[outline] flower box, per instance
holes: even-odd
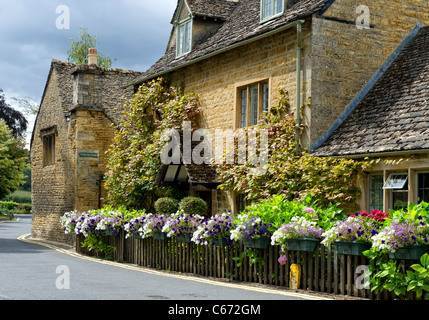
[[[153,234],[153,239],[156,240],[168,240],[167,234],[163,232],[159,231],[154,231]]]
[[[111,227],[109,227],[105,229],[105,235],[108,236],[115,236],[119,235],[119,231],[113,231],[115,230]]]
[[[252,239],[248,239],[244,241],[244,246],[247,248],[262,249],[266,249],[268,246],[270,242],[269,238],[267,237],[258,237],[260,238]]]
[[[135,239],[143,239],[143,236],[139,233],[141,232],[136,232],[135,234],[134,232],[132,238]]]
[[[422,257],[421,256],[428,252],[428,246],[420,245],[414,245],[406,247],[400,248],[398,248],[395,252],[391,252],[389,253],[389,257],[390,259],[407,260],[418,260]]]
[[[311,238],[296,238],[294,239],[286,239],[286,245],[288,250],[298,251],[313,252],[315,251],[316,246],[320,241],[319,239]]]
[[[192,236],[190,235],[179,235],[181,236],[177,236],[177,240],[180,242],[186,243],[190,243],[192,238]]]
[[[371,247],[371,243],[364,242],[360,241],[353,241],[335,240],[334,245],[335,250],[338,254],[345,255],[350,255],[363,256],[363,252],[370,249]]]
[[[228,241],[227,238],[219,238],[217,239],[213,239],[212,242],[214,245],[219,246],[224,246],[228,245]]]

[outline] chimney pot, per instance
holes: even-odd
[[[97,49],[95,48],[89,48],[88,53],[88,65],[98,65],[97,59],[98,61]]]

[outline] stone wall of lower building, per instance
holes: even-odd
[[[31,151],[32,179],[32,210],[33,214],[32,229],[32,236],[36,238],[41,238],[59,241],[67,241],[67,238],[62,231],[59,219],[66,211],[74,210],[74,171],[71,163],[69,159],[69,151],[68,132],[70,124],[65,117],[64,110],[61,106],[61,101],[57,79],[57,72],[53,70],[45,92],[43,103],[35,125]],[[55,159],[54,163],[47,165],[44,164],[44,150],[43,133],[55,134]]]

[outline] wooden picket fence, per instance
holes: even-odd
[[[376,294],[369,289],[361,289],[361,273],[356,272],[357,266],[365,266],[370,263],[366,257],[337,254],[332,245],[325,246],[319,243],[314,252],[286,251],[287,263],[283,266],[277,261],[280,256],[280,246],[270,246],[266,249],[252,249],[250,254],[242,243],[235,243],[230,246],[215,246],[181,242],[174,238],[167,240],[141,239],[125,238],[123,230],[118,236],[105,237],[105,242],[115,247],[113,254],[113,260],[157,269],[232,280],[242,282],[249,282],[289,288],[290,274],[290,268],[292,264],[301,264],[301,275],[300,290],[309,290],[319,292],[371,299],[384,300],[394,299],[394,294],[387,292]],[[78,235],[76,239],[76,251],[83,254],[95,255],[80,246],[84,236]],[[404,270],[411,262],[401,261]],[[415,299],[412,293],[406,298]],[[251,264],[251,259],[257,261]],[[243,259],[237,259],[240,255]]]

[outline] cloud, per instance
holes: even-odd
[[[119,68],[130,69],[143,72],[159,59],[165,50],[171,29],[170,20],[176,5],[176,0],[159,0],[155,2],[138,0],[97,0],[83,1],[72,0],[68,1],[42,0],[1,0],[0,23],[0,88],[4,89],[7,97],[12,93],[24,97],[30,97],[40,101],[52,58],[67,61],[68,40],[72,38],[77,39],[80,33],[80,27],[87,27],[91,35],[96,35],[99,43],[99,51],[113,59],[117,59],[113,66]],[[55,11],[58,5],[66,5],[70,10],[70,30],[56,28],[56,21],[59,15]]]

